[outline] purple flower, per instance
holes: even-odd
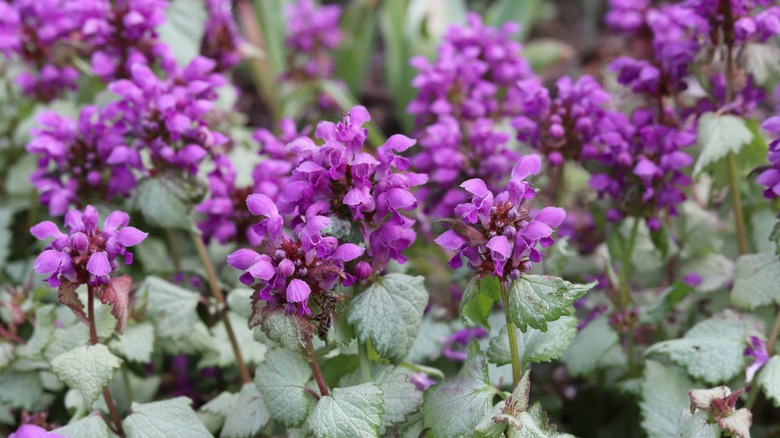
[[[359,106],[351,109],[340,123],[320,122],[315,131],[315,137],[323,142],[318,146],[312,138],[301,137],[287,144],[289,160],[297,164],[278,199],[279,214],[292,215],[291,225],[296,232],[306,226],[306,218],[312,215],[331,216],[348,223],[363,240],[366,248],[366,255],[375,273],[382,272],[391,259],[403,263],[406,259],[401,253],[415,241],[414,221],[404,214],[417,208],[418,203],[411,189],[427,182],[426,175],[406,171],[410,164],[408,159],[399,154],[416,144],[415,140],[402,135],[393,135],[377,151],[376,156],[363,151],[368,132],[361,125],[371,119],[365,107]],[[361,273],[360,278],[368,278],[366,271]]]
[[[609,0],[610,10],[605,17],[605,22],[609,27],[615,31],[628,32],[632,33],[641,30],[646,23],[645,18],[646,11],[651,5],[650,0]]]
[[[201,48],[201,54],[218,62],[215,71],[226,71],[234,67],[241,59],[240,47],[242,40],[237,26],[233,18],[231,7],[232,1],[226,0],[206,0],[208,15],[205,27],[205,31]]]
[[[512,39],[512,34],[517,32],[518,24],[510,23],[498,29],[484,25],[477,14],[469,14],[466,26],[454,25],[450,27],[439,48],[437,58],[433,64],[423,57],[415,57],[410,62],[419,72],[411,84],[420,91],[407,109],[415,118],[421,150],[412,160],[412,165],[418,170],[428,173],[434,183],[420,190],[417,196],[429,206],[426,212],[436,217],[448,217],[454,206],[466,199],[457,187],[459,182],[471,178],[480,178],[492,189],[503,183],[519,155],[507,147],[511,135],[500,125],[519,112],[521,92],[515,85],[517,81],[532,76],[528,62],[522,56],[522,46]]]
[[[482,327],[476,327],[472,328],[464,328],[457,331],[448,337],[444,343],[443,355],[451,360],[458,361],[465,361],[467,358],[467,354],[466,350],[470,342],[473,340],[482,338],[488,335],[488,331]]]
[[[746,370],[746,382],[750,383],[753,379],[755,375],[769,360],[769,356],[764,341],[760,338],[756,336],[750,336],[750,346],[745,349],[744,356],[751,356],[754,358],[753,362]]]
[[[279,215],[277,207],[267,195],[253,194],[246,200],[251,212],[264,218],[254,228],[263,239],[262,254],[250,249],[239,249],[226,257],[229,265],[245,273],[239,278],[244,284],[255,285],[257,292],[255,299],[265,301],[273,308],[280,308],[288,313],[302,316],[313,315],[309,305],[311,297],[320,303],[324,294],[329,293],[337,283],[348,287],[356,278],[344,271],[344,264],[360,257],[365,249],[351,243],[340,243],[335,237],[322,235],[321,231],[329,224],[330,219],[313,213],[307,214],[305,222],[289,236],[283,232],[284,218]]]
[[[770,199],[780,196],[780,117],[775,116],[768,119],[761,125],[763,129],[773,134],[776,138],[771,141],[769,145],[769,150],[767,156],[769,162],[769,166],[765,167],[756,179],[758,183],[765,187],[764,196]]]
[[[494,275],[503,280],[514,278],[531,269],[531,264],[540,262],[542,257],[537,247],[547,247],[553,244],[552,233],[563,221],[566,215],[562,208],[546,207],[532,215],[530,203],[535,196],[535,191],[525,179],[540,172],[541,160],[538,155],[529,155],[521,158],[512,171],[512,178],[507,185],[507,190],[494,196],[481,179],[468,180],[460,186],[473,195],[470,202],[458,205],[453,212],[460,217],[461,225],[455,219],[450,222],[451,228],[436,239],[438,245],[457,252],[449,263],[454,270],[462,266],[462,257],[467,258],[469,268],[476,271],[478,275]]]
[[[429,377],[428,374],[421,372],[416,372],[411,374],[410,373],[409,381],[415,385],[416,389],[420,391],[424,391],[435,384],[436,384],[436,381]]]
[[[122,256],[126,265],[132,264],[132,254],[126,249],[141,243],[148,234],[128,225],[130,216],[120,211],[114,211],[105,219],[102,230],[98,227],[98,211],[89,204],[83,211],[71,210],[65,215],[64,222],[69,234],[62,233],[53,222],[45,221],[33,226],[30,231],[39,240],[53,239],[35,261],[33,268],[37,273],[49,276],[46,280],[52,287],[59,287],[62,283],[100,285],[109,284],[110,274],[119,268],[117,257]]]
[[[136,173],[142,168],[140,156],[136,150],[128,146],[124,137],[126,130],[121,126],[112,123],[116,113],[108,109],[102,111],[92,105],[82,109],[77,123],[51,112],[43,112],[36,120],[43,126],[31,130],[32,138],[26,148],[28,152],[40,155],[37,169],[30,179],[41,195],[41,202],[49,208],[50,216],[63,216],[71,206],[96,201],[112,201],[116,196],[128,196],[136,185]]]
[[[39,426],[32,424],[26,424],[19,427],[16,431],[9,436],[9,438],[65,438],[64,436],[54,432],[50,432],[43,428]]]

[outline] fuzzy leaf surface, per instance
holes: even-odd
[[[596,369],[601,361],[619,341],[619,336],[610,327],[606,318],[602,317],[593,321],[577,334],[570,346],[563,354],[562,359],[565,364],[570,375],[575,376],[586,376]]]
[[[733,303],[737,306],[751,310],[761,306],[773,303],[780,303],[780,259],[772,254],[760,253],[740,256],[737,260],[731,297]]]
[[[255,375],[255,383],[261,393],[272,418],[289,427],[296,427],[303,423],[315,402],[314,398],[306,392],[305,387],[313,375],[309,364],[302,359],[295,353],[282,348],[274,348],[268,352],[264,362],[258,366]]]
[[[330,395],[321,398],[311,413],[307,422],[307,427],[310,433],[318,438],[335,438],[339,437],[352,438],[360,438],[370,436],[377,436],[382,420],[382,391],[378,384],[372,383],[365,383],[360,385],[344,388],[334,388]]]
[[[524,333],[516,329],[520,352],[520,361],[525,364],[531,363],[546,362],[559,358],[570,345],[577,332],[577,318],[569,316],[565,316],[550,323],[546,332],[530,328]],[[498,336],[491,339],[487,351],[487,356],[490,361],[498,365],[503,365],[511,363],[511,356],[509,344],[507,327],[503,327]]]
[[[780,407],[780,356],[774,354],[765,365],[763,369],[760,373],[757,379],[757,383],[762,387],[767,398],[772,401],[773,405],[776,407]]]
[[[186,397],[179,397],[171,399],[143,404],[132,403],[131,414],[124,419],[123,424],[127,438],[155,438],[159,437],[174,438],[211,438],[212,436],[200,420],[191,406],[192,401]]]
[[[64,383],[70,387],[79,390],[87,406],[91,406],[111,380],[123,361],[112,354],[106,346],[101,344],[78,347],[55,358],[51,364],[53,373]]]
[[[69,438],[109,438],[111,435],[110,431],[105,421],[99,415],[90,415],[65,426],[54,430],[54,432]]]
[[[644,379],[641,385],[642,394],[640,404],[640,409],[642,416],[642,426],[649,436],[668,437],[676,436],[680,414],[684,410],[690,410],[690,399],[687,392],[693,387],[693,383],[682,369],[671,365],[665,365],[656,361],[648,359],[644,373]]]
[[[729,152],[738,154],[744,145],[749,144],[753,139],[753,134],[747,126],[742,118],[730,115],[716,115],[712,113],[706,113],[699,118],[697,133],[698,142],[702,149],[694,168],[694,175],[698,175],[707,167],[725,158]]]
[[[261,394],[253,383],[249,383],[244,385],[238,395],[234,397],[231,409],[227,413],[220,437],[228,438],[248,438],[256,436],[259,431],[267,424],[270,419],[270,414]]]
[[[567,316],[573,313],[572,304],[598,283],[584,284],[574,284],[557,277],[536,275],[524,275],[513,281],[510,287],[508,304],[510,320],[522,331],[526,331],[528,326],[547,332],[547,323],[554,321],[563,316]]]

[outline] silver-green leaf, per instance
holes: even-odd
[[[318,438],[359,438],[373,436],[377,436],[382,420],[383,409],[382,404],[382,389],[376,383],[365,383],[360,385],[343,388],[335,388],[330,395],[322,397],[312,411],[307,422],[307,427],[310,433]]]
[[[568,373],[572,376],[579,377],[588,375],[597,368],[602,360],[619,341],[619,336],[610,327],[606,318],[602,317],[591,322],[582,330],[577,335],[570,346],[564,353],[562,357],[563,362],[566,363]]]
[[[508,304],[508,313],[510,321],[523,331],[529,326],[542,331],[547,331],[547,323],[572,314],[573,310],[572,304],[595,286],[597,282],[586,284],[575,284],[554,276],[530,275],[523,275],[511,283]]]
[[[131,413],[122,423],[127,438],[157,438],[161,437],[172,438],[211,438],[212,436],[200,420],[191,406],[192,401],[186,397],[178,397],[172,399],[142,404],[132,402]]]
[[[773,303],[780,303],[780,260],[774,254],[760,253],[740,256],[737,260],[731,296],[732,302],[737,306],[751,310],[761,306]]]
[[[761,386],[767,398],[772,401],[775,407],[780,407],[780,356],[774,355],[764,366],[757,378],[757,384]]]
[[[348,322],[354,325],[356,334],[361,342],[371,341],[372,347],[382,356],[396,363],[403,361],[408,354],[418,334],[422,319],[424,309],[428,301],[428,294],[425,288],[423,277],[395,273],[391,273],[382,277],[352,300],[347,315]]]
[[[520,361],[524,364],[550,361],[559,358],[570,345],[577,332],[577,318],[568,315],[550,323],[546,332],[530,328],[524,333],[515,328],[520,349]],[[507,327],[503,327],[498,336],[491,339],[487,351],[487,356],[491,362],[500,365],[511,363]]]
[[[738,154],[744,145],[749,144],[753,139],[753,134],[747,126],[742,118],[730,115],[716,115],[712,113],[706,113],[699,118],[698,129],[698,143],[702,149],[694,168],[694,175],[697,175],[710,165],[722,160],[730,153]]]
[[[685,409],[689,409],[690,403],[688,392],[694,385],[682,369],[671,365],[665,365],[652,360],[647,360],[645,368],[643,382],[641,386],[642,392],[642,398],[640,402],[640,409],[642,416],[642,426],[649,436],[656,437],[671,437],[676,436],[680,414]]]
[[[106,346],[101,344],[78,347],[55,358],[51,364],[52,370],[61,381],[70,387],[79,390],[87,406],[91,406],[95,402],[102,391],[109,383],[122,364],[122,360],[112,354]]]
[[[312,372],[310,366],[297,353],[281,348],[274,348],[268,352],[264,362],[258,366],[255,375],[255,383],[261,393],[272,418],[289,427],[294,427],[302,425],[314,404],[314,399],[311,395],[306,393],[306,385],[311,380]]]

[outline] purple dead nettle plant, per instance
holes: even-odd
[[[505,125],[512,116],[519,114],[522,91],[514,85],[517,81],[531,77],[532,72],[527,62],[522,56],[522,46],[511,38],[520,29],[516,23],[506,24],[499,29],[484,25],[478,14],[468,14],[467,26],[451,26],[440,45],[436,60],[432,63],[423,57],[414,57],[410,62],[419,72],[411,84],[420,91],[406,111],[415,116],[417,136],[421,147],[411,162],[415,168],[430,175],[431,183],[418,191],[418,198],[425,201],[426,213],[438,218],[449,216],[453,208],[467,198],[457,185],[467,178],[482,178],[491,190],[499,187],[506,179],[520,155],[507,146],[511,137]]]
[[[46,280],[50,286],[58,288],[58,300],[69,308],[89,326],[89,340],[93,346],[99,343],[94,308],[94,298],[111,307],[111,311],[116,319],[116,328],[121,334],[127,324],[129,296],[133,278],[126,276],[114,276],[120,266],[120,257],[127,266],[133,262],[133,255],[127,249],[144,241],[149,234],[128,225],[130,218],[126,213],[119,211],[110,212],[100,228],[98,211],[89,204],[83,211],[71,210],[65,215],[64,222],[68,232],[64,233],[52,221],[44,221],[32,227],[29,231],[40,240],[51,240],[35,261],[33,268],[37,273],[48,276]],[[103,389],[103,396],[113,421],[112,427],[120,436],[124,436],[123,427],[109,390],[106,385]],[[87,313],[76,291],[82,285],[87,285]]]

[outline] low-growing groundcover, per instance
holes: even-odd
[[[780,437],[780,229],[777,221],[780,192],[780,7],[768,0],[341,0],[0,0],[0,305],[0,436],[24,437],[524,437]]]

